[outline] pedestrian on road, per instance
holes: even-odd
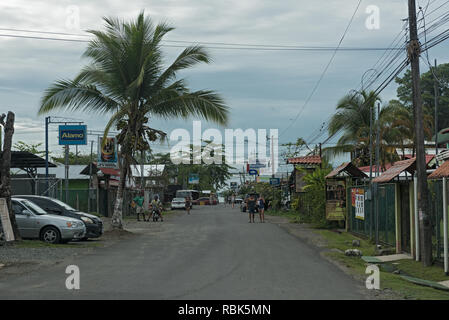
[[[253,223],[255,222],[254,219],[256,208],[256,199],[254,196],[250,196],[250,197],[247,202],[247,204],[249,215],[249,223]]]
[[[144,222],[145,221],[146,221],[144,208],[143,207],[144,201],[143,190],[139,195],[134,198],[133,199],[134,206],[136,210],[137,216],[137,221],[140,221],[140,214],[142,214]]]
[[[258,200],[259,214],[260,221],[263,223],[265,222],[264,219],[264,215],[265,201],[262,195],[261,195]]]
[[[185,199],[185,209],[186,209],[188,214],[190,214],[191,204],[191,200],[189,196],[188,195]]]
[[[235,194],[232,194],[231,199],[232,208],[234,209],[235,201]]]

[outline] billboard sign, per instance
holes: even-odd
[[[103,146],[102,143],[103,137],[99,137],[98,142],[98,150],[97,167],[102,168],[118,168],[118,152],[117,141],[115,137],[107,137]]]
[[[87,145],[87,125],[59,125],[59,145]]]

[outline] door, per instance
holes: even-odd
[[[400,184],[400,200],[401,208],[400,212],[401,234],[401,249],[403,252],[410,253],[411,250],[410,245],[410,200],[409,187],[408,182],[404,184]]]
[[[36,216],[32,214],[26,214],[23,212],[28,210],[24,206],[17,202],[13,201],[12,204],[12,209],[15,215],[16,220],[21,238],[38,238],[39,234],[39,230],[37,224]]]

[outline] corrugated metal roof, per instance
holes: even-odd
[[[322,161],[320,156],[318,155],[313,155],[311,156],[306,156],[293,158],[289,158],[287,161],[288,164],[300,164],[313,165],[317,165],[321,164]]]
[[[442,165],[433,172],[428,178],[431,179],[439,179],[445,177],[449,177],[449,161],[445,161]]]
[[[341,165],[335,169],[325,177],[326,179],[333,178],[339,175],[340,173],[345,172],[350,176],[353,177],[367,177],[367,175],[356,167],[350,162],[346,162]]]
[[[373,178],[373,182],[378,183],[384,183],[389,182],[399,175],[404,171],[407,171],[412,174],[415,170],[415,166],[416,158],[415,158],[410,159],[396,162],[391,168],[387,170],[378,177],[374,179]]]

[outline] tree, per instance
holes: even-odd
[[[289,158],[297,157],[301,155],[302,152],[306,149],[307,149],[311,152],[312,152],[304,139],[300,138],[297,138],[296,142],[294,143],[289,142],[289,143],[282,144],[281,146],[286,148],[281,154],[282,158],[286,160]]]
[[[438,95],[438,128],[441,129],[449,127],[449,63],[439,65],[433,70],[438,79],[437,81]],[[424,114],[434,119],[435,105],[435,92],[434,88],[435,78],[431,70],[421,74],[421,88],[423,103],[423,110]],[[412,110],[412,87],[411,74],[410,70],[407,70],[402,77],[398,77],[394,80],[398,84],[397,93],[399,102]],[[434,124],[432,119],[432,129]]]
[[[69,166],[70,165],[89,165],[91,161],[91,157],[93,160],[97,159],[97,154],[92,154],[92,158],[90,154],[76,154],[72,152],[69,152],[68,159]],[[65,164],[65,156],[61,156],[59,157],[52,157],[52,159],[56,162],[63,164]]]
[[[15,114],[12,112],[8,112],[7,117],[4,113],[0,117],[0,125],[2,125],[4,129],[4,136],[3,149],[0,153],[0,198],[5,198],[9,212],[9,216],[11,223],[15,239],[20,240],[21,239],[16,221],[14,212],[12,211],[11,202],[10,170],[11,164],[11,153],[12,139],[14,132],[14,128]]]
[[[112,114],[105,128],[104,138],[114,125],[119,132],[117,139],[120,146],[119,160],[120,174],[120,182],[114,207],[112,221],[114,228],[122,228],[122,216],[123,194],[125,183],[131,172],[129,166],[137,162],[133,155],[138,151],[148,150],[151,142],[164,138],[166,133],[148,126],[150,119],[155,117],[170,118],[186,118],[196,116],[221,124],[227,123],[228,109],[221,97],[213,91],[207,90],[191,91],[187,86],[186,79],[177,79],[178,72],[200,63],[210,63],[211,59],[202,46],[188,46],[169,67],[164,67],[161,43],[164,36],[174,29],[165,23],[155,24],[141,12],[135,21],[125,22],[115,18],[104,18],[106,31],[89,30],[94,37],[83,55],[92,61],[72,80],[57,81],[47,89],[42,100],[39,113],[43,114],[57,109],[78,110]]]
[[[373,92],[362,91],[354,95],[350,94],[343,97],[338,103],[336,108],[336,112],[332,117],[329,123],[328,128],[329,136],[333,136],[342,132],[340,137],[336,146],[323,149],[323,153],[329,156],[333,156],[347,152],[351,152],[351,158],[355,160],[357,164],[361,166],[369,164],[369,157],[370,117],[373,117],[373,111],[377,102],[380,102],[380,98]],[[373,128],[375,128],[374,120],[372,120]]]
[[[39,149],[42,145],[42,143],[32,144],[28,144],[22,141],[18,141],[18,142],[14,144],[13,148],[19,151],[24,151],[29,152],[36,155],[41,156],[39,157],[45,156],[45,150],[39,150]]]

